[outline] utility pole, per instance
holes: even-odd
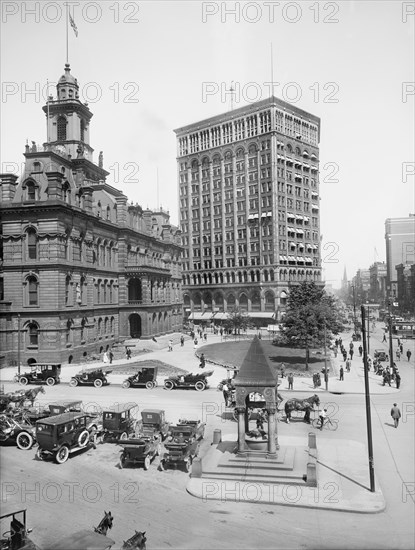
[[[375,493],[374,463],[373,454],[372,428],[371,423],[371,417],[370,398],[369,389],[368,366],[368,362],[366,341],[365,309],[363,305],[361,306],[362,326],[363,354],[364,370],[365,390],[366,412],[367,429],[368,447],[369,468],[370,480],[370,491]]]
[[[325,389],[327,392],[328,390],[328,379],[327,366],[326,347],[326,319],[324,319],[324,365],[325,365],[324,369]]]
[[[392,331],[392,325],[391,304],[391,298],[389,298],[388,303],[388,317],[389,337],[389,355],[390,367],[392,373],[393,371],[393,352]]]
[[[357,330],[356,325],[357,327],[356,314],[356,302],[355,289],[355,285],[352,285],[353,293],[353,301],[354,319],[354,333],[357,334]]]

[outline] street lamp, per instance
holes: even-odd
[[[18,319],[18,331],[17,338],[18,336],[17,348],[17,352],[18,372],[19,377],[20,375],[20,364],[21,360],[20,353],[21,352],[20,347],[20,343],[21,323],[21,318],[19,313],[17,317]]]
[[[374,461],[373,458],[373,447],[372,434],[371,415],[368,370],[368,358],[365,334],[366,330],[365,321],[365,308],[363,304],[361,307],[362,327],[363,354],[364,370],[365,391],[366,413],[367,426],[368,448],[369,469],[370,479],[370,491],[375,493]]]

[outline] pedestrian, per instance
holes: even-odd
[[[204,368],[205,366],[205,361],[206,363],[204,353],[202,353],[200,357],[200,362],[199,366],[200,368]]]
[[[399,362],[400,360],[401,355],[400,351],[399,346],[396,351],[396,357]]]
[[[225,400],[225,407],[229,406],[228,405],[229,389],[229,388],[227,383],[225,382],[222,387],[224,400]]]
[[[349,347],[350,350],[353,350],[354,348],[354,346],[353,342],[350,342]]]
[[[312,376],[313,381],[313,385],[314,389],[317,388],[317,379],[316,374],[315,372]]]
[[[109,354],[109,362],[111,365],[114,357],[114,355],[112,351],[113,350],[110,350],[108,356]]]
[[[257,429],[260,433],[263,439],[266,439],[266,433],[264,429],[265,414],[264,410],[260,410],[257,415],[256,425]]]
[[[344,379],[344,370],[342,365],[340,368],[340,381],[343,381]]]
[[[359,345],[358,352],[359,350],[359,355],[361,358],[363,353],[363,349],[362,345]]]
[[[412,354],[409,348],[408,349],[406,353],[406,355],[409,363]]]
[[[282,362],[281,366],[281,370],[280,372],[281,378],[284,378],[285,374],[285,366]]]
[[[400,387],[401,381],[401,377],[399,371],[397,370],[395,374],[395,376],[396,388],[399,389]]]
[[[220,331],[220,335],[222,338],[223,334],[223,329],[221,326]]]
[[[347,359],[346,364],[346,368],[347,372],[350,372],[351,362],[351,360],[349,359]]]
[[[343,361],[345,362],[347,358],[347,353],[345,349],[343,352]]]
[[[207,341],[207,334],[205,331],[204,336],[204,340]]]
[[[198,340],[196,337],[194,340],[194,349],[197,349],[198,345]]]
[[[352,349],[350,349],[349,353],[351,361],[353,358],[354,350]]]
[[[126,355],[128,361],[131,357],[131,350],[127,345],[126,350]]]
[[[181,343],[181,347],[185,346],[184,345],[184,342],[185,340],[183,335],[181,335],[180,342]]]
[[[288,384],[288,389],[294,390],[293,389],[293,382],[294,380],[293,373],[289,373],[287,378]]]
[[[399,419],[401,418],[401,413],[399,408],[397,405],[397,403],[394,403],[393,408],[392,406],[390,414],[394,421],[394,427],[397,428],[399,423]]]
[[[391,386],[391,379],[389,371],[386,368],[383,373],[383,386],[385,386],[387,382],[390,388]]]
[[[168,351],[170,351],[168,352],[173,351],[173,341],[171,338],[168,343]]]
[[[334,357],[337,358],[338,350],[337,351],[337,347],[338,346],[334,347],[333,351],[334,353]]]
[[[402,355],[403,353],[403,345],[401,342],[400,347],[400,351]]]
[[[399,336],[397,340],[398,344],[398,346],[399,348],[401,344]]]
[[[386,333],[384,333],[382,343],[387,341],[386,338]]]
[[[104,352],[103,357],[103,361],[104,363],[108,363],[109,361],[109,357],[107,352]]]

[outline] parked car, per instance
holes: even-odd
[[[38,444],[38,448],[36,456],[40,459],[44,460],[49,457],[53,457],[58,464],[66,462],[70,454],[91,447],[95,447],[96,441],[96,427],[91,421],[91,415],[86,413],[78,412],[69,412],[62,414],[39,420],[36,423],[36,437]]]
[[[157,386],[157,375],[158,367],[153,367],[149,368],[147,367],[141,369],[136,373],[125,380],[121,385],[125,388],[131,388],[129,387],[138,388],[143,388],[152,389]]]
[[[160,469],[163,470],[172,465],[177,466],[184,466],[186,471],[190,471],[191,465],[194,459],[198,455],[200,447],[200,440],[204,437],[205,424],[198,421],[181,420],[176,426],[170,427],[170,435],[168,439],[164,444],[166,450],[160,462]]]
[[[22,374],[15,375],[14,380],[22,385],[26,385],[30,383],[45,383],[50,386],[52,386],[60,382],[61,364],[36,364],[31,364],[31,370]]]
[[[206,371],[208,372],[199,373],[195,374],[191,373],[184,375],[178,375],[172,376],[164,380],[164,388],[168,390],[177,389],[195,389],[198,391],[203,391],[209,387],[207,380],[207,378],[213,374],[213,371]]]
[[[83,370],[78,373],[72,377],[69,383],[70,386],[75,387],[79,385],[92,385],[98,388],[104,385],[108,385],[107,375],[113,371],[111,370],[104,370],[101,368],[90,370]]]
[[[10,414],[0,414],[0,442],[4,442],[15,441],[19,449],[28,450],[36,443],[35,428],[28,418],[21,414],[17,416]]]
[[[389,361],[389,355],[382,349],[375,349],[374,352],[374,360],[375,358],[378,362],[385,361]]]
[[[165,419],[165,411],[160,409],[144,409],[141,413],[141,420],[136,427],[140,437],[153,437],[158,436],[162,441],[166,438],[169,432],[170,424]]]
[[[32,529],[28,529],[26,525],[26,509],[24,509],[0,516],[0,521],[3,527],[6,522],[7,518],[10,518],[9,530],[1,533],[0,538],[0,548],[6,550],[17,550],[21,549],[28,550],[40,550],[28,536]]]
[[[123,404],[118,404],[103,410],[103,440],[127,440],[130,435],[135,434],[137,421],[132,412],[134,409],[138,409],[138,405],[135,403],[127,403]]]
[[[143,466],[144,470],[148,470],[153,459],[161,454],[161,443],[158,436],[144,437],[137,439],[128,439],[127,441],[123,441],[119,443],[123,448],[120,458],[120,467],[123,468],[129,464]]]

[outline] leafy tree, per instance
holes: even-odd
[[[232,331],[235,335],[240,334],[241,330],[246,330],[249,325],[249,319],[248,315],[244,312],[241,311],[237,308],[235,308],[228,313],[228,317],[224,324],[225,328]]]
[[[342,320],[339,304],[334,296],[327,294],[323,287],[318,286],[313,282],[304,281],[300,284],[290,288],[287,303],[287,308],[286,313],[281,323],[283,333],[287,338],[291,345],[302,348],[306,350],[306,363],[305,367],[308,371],[309,359],[309,352],[310,348],[320,346],[324,343],[325,335],[328,341],[333,335],[337,334],[343,330]]]

